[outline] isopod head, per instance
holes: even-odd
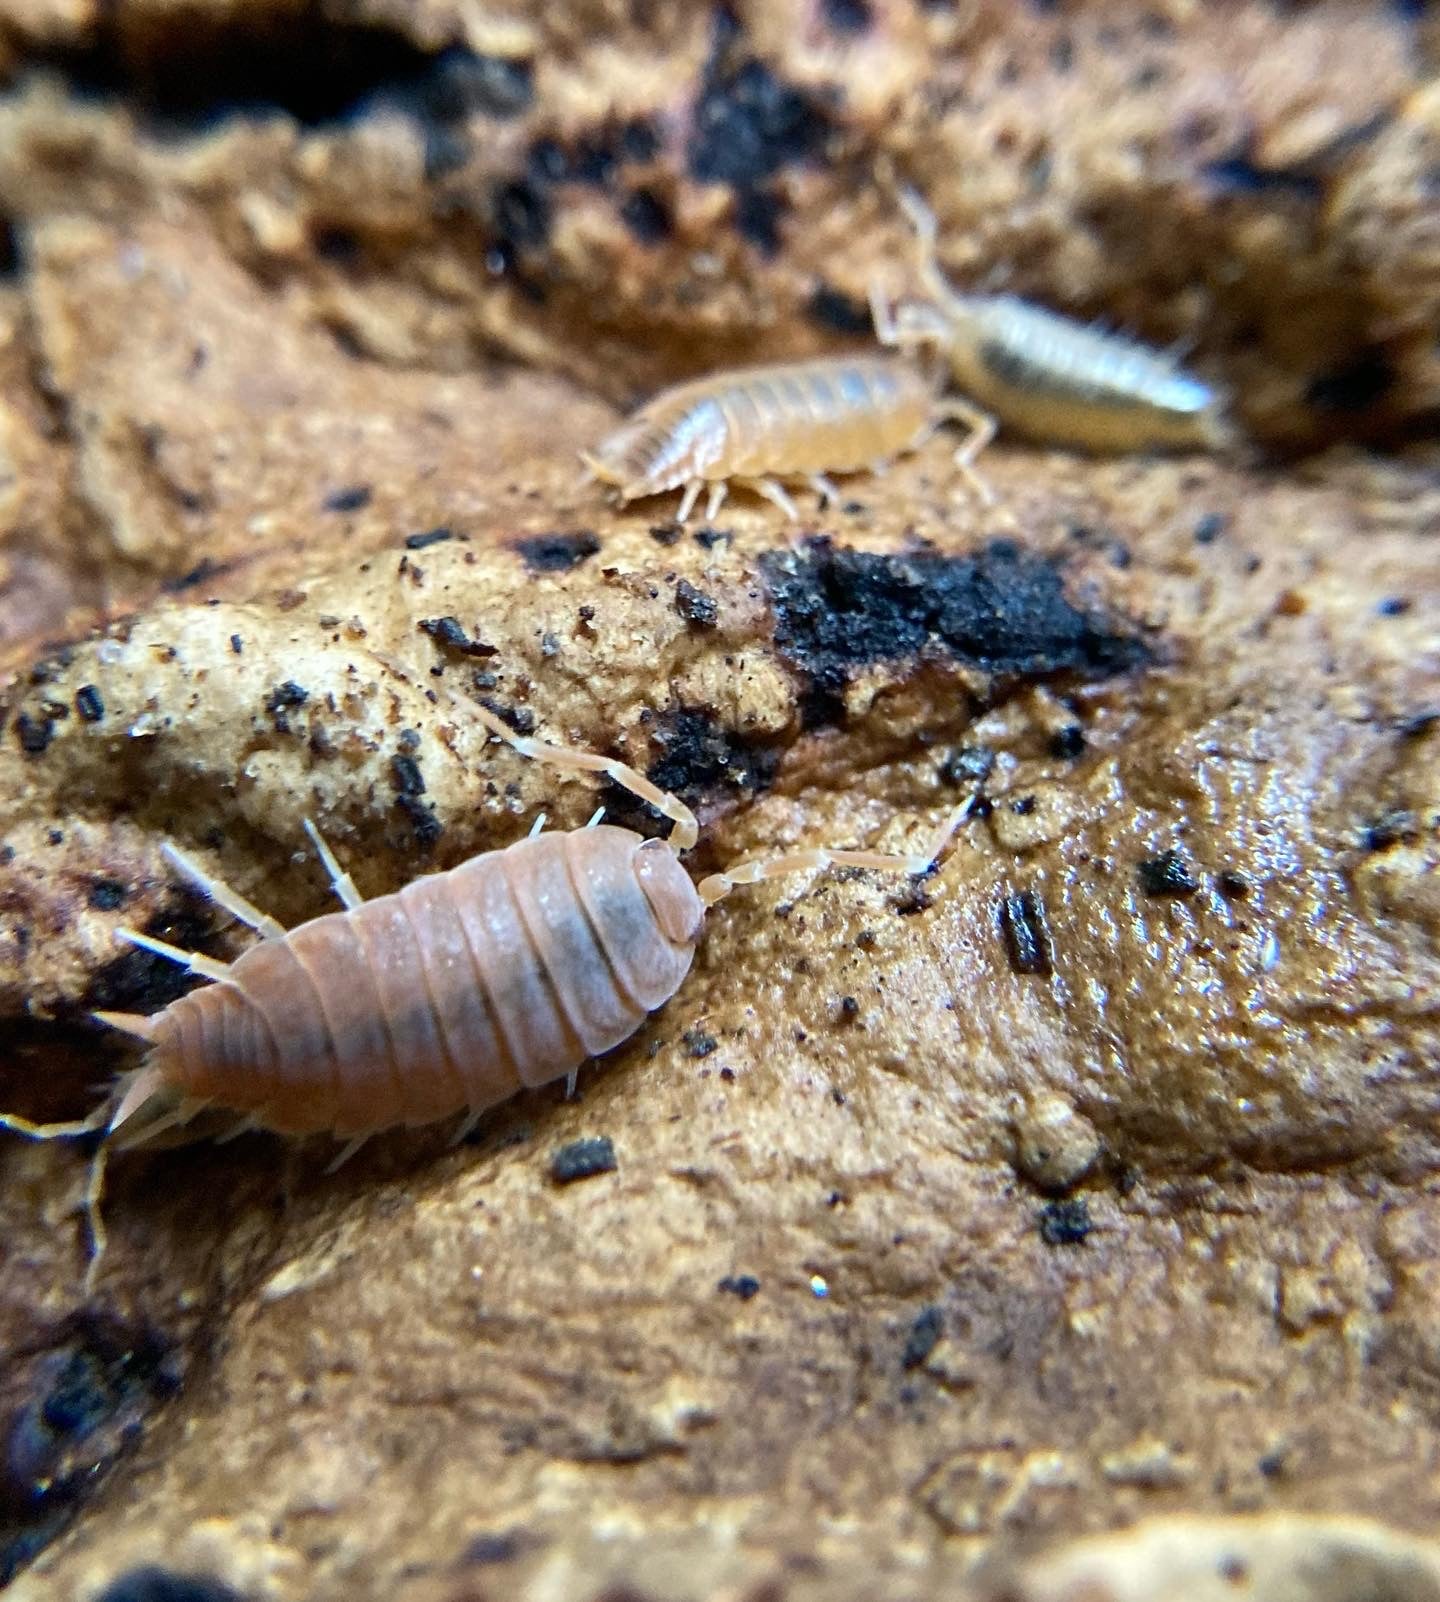
[[[665,937],[677,946],[693,946],[698,942],[706,909],[689,876],[668,843],[659,839],[650,839],[641,844],[636,851],[634,869],[659,926]]]
[[[720,457],[726,438],[725,418],[714,400],[698,395],[692,402],[688,397],[689,385],[664,394],[620,426],[591,451],[582,453],[582,462],[599,482],[614,487],[622,501],[659,493],[707,476],[705,471]]]

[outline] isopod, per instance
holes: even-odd
[[[917,449],[943,420],[957,420],[972,431],[955,455],[955,465],[984,501],[992,496],[970,465],[989,436],[987,419],[963,399],[941,396],[939,378],[911,362],[880,354],[819,359],[732,370],[672,387],[653,398],[582,459],[591,476],[614,488],[622,503],[684,487],[678,520],[684,524],[707,482],[710,486],[706,517],[714,519],[732,482],[751,488],[775,504],[793,522],[799,510],[777,479],[802,477],[827,501],[838,494],[826,473],[883,469],[893,457]]]
[[[208,1112],[239,1116],[238,1132],[254,1127],[292,1136],[328,1134],[347,1142],[333,1168],[375,1132],[463,1116],[462,1135],[484,1111],[519,1091],[575,1075],[582,1062],[621,1043],[675,993],[689,970],[707,910],[736,888],[802,869],[840,865],[925,874],[973,807],[973,798],[950,811],[921,851],[911,855],[818,847],[742,859],[694,884],[679,859],[698,839],[698,822],[688,806],[618,760],[517,735],[494,714],[475,707],[482,726],[530,759],[606,775],[671,820],[669,838],[652,838],[599,822],[603,809],[582,829],[532,834],[375,899],[365,901],[309,819],[304,825],[344,908],[288,930],[173,846],[164,848],[173,867],[261,937],[228,965],[126,928],[118,935],[213,982],[183,995],[154,1015],[101,1012],[95,1018],[144,1040],[148,1053],[86,1120],[44,1125],[0,1114],[0,1126],[39,1140],[101,1132],[85,1195],[93,1249],[87,1285],[106,1248],[101,1205],[106,1152],[141,1145]]]
[[[932,300],[908,300],[889,308],[876,285],[870,296],[877,337],[891,348],[936,351],[948,362],[954,382],[981,407],[995,414],[974,446],[977,451],[989,442],[998,421],[1032,439],[1106,454],[1160,448],[1216,448],[1230,440],[1221,393],[1184,370],[1174,357],[1122,335],[1085,325],[1011,294],[962,294],[947,281],[938,265],[936,217],[910,190],[899,195],[918,237],[921,281]]]

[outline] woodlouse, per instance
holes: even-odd
[[[0,1126],[39,1140],[102,1132],[86,1189],[96,1271],[106,1243],[100,1208],[106,1152],[143,1144],[210,1111],[241,1115],[239,1129],[260,1128],[291,1135],[327,1133],[348,1141],[337,1165],[371,1134],[400,1125],[420,1125],[463,1113],[462,1135],[484,1111],[516,1092],[575,1074],[583,1061],[620,1043],[676,992],[690,966],[707,909],[736,888],[798,870],[836,865],[926,873],[974,803],[953,808],[920,853],[909,855],[819,847],[742,860],[694,885],[678,858],[699,836],[691,809],[618,760],[517,735],[493,713],[474,707],[482,725],[528,758],[606,775],[672,820],[668,839],[650,839],[592,818],[586,828],[542,834],[543,814],[528,838],[412,882],[398,892],[365,902],[308,818],[304,824],[345,908],[288,930],[172,846],[164,848],[172,865],[261,938],[229,965],[124,928],[119,936],[212,981],[152,1015],[97,1012],[96,1017],[147,1042],[147,1057],[85,1121],[44,1125],[0,1114]]]
[[[939,395],[939,379],[910,362],[877,353],[732,370],[673,387],[654,397],[592,451],[581,454],[590,475],[615,489],[621,502],[684,487],[678,520],[685,522],[706,483],[711,485],[706,517],[714,519],[732,483],[745,484],[771,501],[793,522],[800,513],[777,479],[802,476],[826,501],[839,494],[825,473],[883,469],[894,456],[917,449],[943,420],[957,420],[972,431],[955,455],[956,465],[984,501],[992,497],[970,465],[994,429],[987,419],[965,400]]]
[[[1119,334],[1084,325],[1012,294],[961,294],[946,280],[938,264],[936,219],[928,207],[910,190],[899,195],[918,237],[921,281],[932,300],[906,300],[891,308],[876,285],[871,291],[872,313],[881,343],[903,350],[937,351],[948,363],[954,380],[977,404],[995,414],[973,444],[978,453],[993,435],[997,421],[1037,441],[1108,453],[1160,448],[1217,448],[1231,439],[1220,392],[1185,371],[1174,357]]]

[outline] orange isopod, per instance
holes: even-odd
[[[817,359],[728,371],[666,389],[582,458],[591,476],[614,488],[621,503],[685,486],[678,517],[684,524],[705,484],[711,485],[706,517],[714,519],[732,482],[747,486],[777,505],[790,520],[798,520],[798,509],[777,478],[802,476],[826,501],[839,493],[824,473],[882,469],[892,457],[917,449],[943,420],[955,419],[973,431],[956,455],[956,465],[985,501],[991,494],[969,466],[987,436],[988,419],[962,399],[939,396],[939,379],[912,362],[885,355]]]
[[[669,839],[652,839],[593,820],[584,829],[541,834],[489,851],[374,900],[364,900],[308,819],[305,826],[345,908],[288,930],[171,846],[165,849],[171,864],[262,937],[229,965],[123,928],[120,936],[215,982],[187,993],[153,1016],[97,1012],[96,1017],[147,1042],[147,1058],[86,1121],[43,1125],[0,1114],[0,1126],[38,1139],[104,1131],[86,1191],[96,1269],[106,1241],[100,1210],[106,1148],[137,1146],[210,1110],[239,1114],[242,1126],[298,1136],[325,1133],[349,1141],[334,1167],[374,1132],[465,1115],[462,1133],[486,1110],[517,1092],[575,1074],[582,1062],[621,1043],[678,989],[690,966],[708,908],[735,887],[803,868],[839,864],[927,872],[973,803],[952,810],[922,853],[910,855],[818,848],[744,860],[693,885],[676,852],[695,845],[699,825],[687,806],[620,761],[515,735],[494,713],[475,707],[484,726],[528,757],[607,775],[672,820]]]

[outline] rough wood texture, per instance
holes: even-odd
[[[19,5],[0,6],[13,93],[0,104],[0,197],[17,257],[0,295],[0,659],[7,673],[0,766],[0,1105],[43,1118],[80,1115],[129,1048],[86,1022],[87,1009],[162,1005],[174,972],[113,942],[119,922],[224,956],[245,939],[174,882],[157,848],[174,839],[288,923],[329,906],[300,825],[313,814],[368,894],[516,837],[543,807],[557,828],[584,822],[597,788],[485,744],[468,708],[481,695],[555,738],[617,751],[701,812],[697,874],[750,849],[817,842],[904,849],[980,782],[990,803],[921,885],[842,871],[739,892],[720,908],[676,1000],[581,1082],[581,1098],[522,1097],[450,1150],[443,1130],[386,1138],[326,1178],[327,1149],[256,1137],[123,1158],[112,1176],[110,1260],[85,1302],[76,1148],[0,1142],[0,1567],[21,1599],[92,1598],[146,1565],[195,1578],[187,1597],[472,1602],[481,1597],[828,1602],[953,1597],[1039,1602],[1440,1597],[1440,1150],[1440,726],[1436,450],[1419,439],[1436,399],[1435,28],[1391,6],[759,4],[722,14],[682,7],[209,4]],[[737,492],[714,530],[674,530],[671,500],[615,511],[578,482],[575,455],[653,386],[727,363],[865,346],[858,299],[877,268],[905,284],[910,248],[886,175],[920,184],[941,216],[947,271],[1194,347],[1198,370],[1232,386],[1257,450],[1223,459],[1093,461],[1001,443],[984,458],[997,509],[973,504],[941,438],[796,530]]]

